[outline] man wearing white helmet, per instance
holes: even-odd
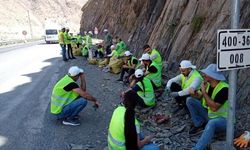
[[[173,78],[168,81],[166,87],[165,86],[165,91],[171,91],[170,96],[174,97],[179,106],[177,110],[175,111],[177,111],[183,108],[186,104],[186,98],[188,97],[196,91],[194,90],[199,90],[200,88],[201,83],[203,79],[199,72],[196,70],[196,66],[195,66],[190,62],[192,61],[184,60],[180,62],[179,69],[181,73],[182,74],[180,74]]]
[[[68,74],[66,75],[57,82],[53,89],[51,97],[51,113],[56,116],[57,119],[63,119],[63,124],[66,125],[70,125],[75,126],[80,125],[79,117],[78,115],[83,109],[87,104],[87,100],[90,101],[94,102],[94,107],[99,107],[99,102],[91,95],[86,91],[86,87],[85,76],[83,70],[76,66],[72,66],[68,71]],[[75,82],[80,78],[81,85],[80,86]]]
[[[148,53],[144,53],[146,54],[143,54],[141,58],[138,60],[142,61],[143,66],[144,64],[145,70],[145,76],[151,80],[153,84],[155,89],[160,88],[162,83],[161,84],[162,80],[162,74],[160,66],[155,62],[151,60],[150,55]]]
[[[144,73],[142,69],[137,69],[135,72],[135,76],[136,80],[133,81],[130,85],[130,86],[137,94],[137,98],[138,104],[142,107],[150,107],[155,106],[156,102],[154,90],[151,80],[150,80],[146,77],[144,77]],[[127,89],[130,90],[132,89]]]
[[[111,49],[110,48],[113,43],[112,44],[113,38],[112,36],[107,29],[104,29],[104,34],[105,34],[104,38],[104,42],[106,50],[106,55],[110,54],[111,53]]]
[[[133,55],[130,51],[126,51],[124,54],[124,63],[125,63],[122,67],[122,68],[121,72],[120,77],[117,81],[123,81],[123,78],[126,71],[128,74],[127,78],[126,76],[126,81],[128,81],[129,77],[133,74],[134,74],[136,68],[138,64],[138,62],[137,58],[133,56]]]

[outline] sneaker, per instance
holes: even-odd
[[[80,123],[79,120],[73,119],[75,120],[63,120],[62,124],[63,123],[65,125],[77,126],[81,124]]]
[[[203,125],[199,127],[194,127],[196,126],[191,127],[190,131],[189,132],[190,135],[196,135],[200,133],[204,130],[205,126],[205,124],[203,124]]]

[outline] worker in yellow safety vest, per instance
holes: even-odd
[[[161,55],[158,50],[154,49],[156,48],[152,49],[147,43],[146,46],[145,44],[143,48],[144,52],[144,53],[148,53],[150,55],[150,59],[154,62],[159,66],[160,70],[162,70],[163,62]]]
[[[204,130],[200,138],[197,143],[193,149],[196,150],[202,150],[206,148],[212,140],[215,133],[225,133],[227,125],[227,119],[229,106],[228,101],[228,89],[229,85],[224,81],[226,80],[223,74],[217,70],[216,64],[209,64],[206,69],[201,70],[204,80],[201,85],[201,90],[195,92],[192,97],[187,98],[187,107],[190,112],[193,123],[193,127],[190,128],[189,135],[196,134],[201,131]]]
[[[135,117],[135,110],[134,110],[137,103],[138,102],[134,99],[136,94],[134,91],[130,90],[131,91],[128,91],[122,95],[123,101],[123,105],[117,107],[114,111],[109,125],[108,134],[108,149],[111,150],[159,150],[159,147],[155,144],[151,143],[152,136],[148,136],[144,137],[143,136],[140,130],[140,125],[138,121]]]
[[[171,92],[170,95],[170,96],[174,97],[178,105],[178,108],[174,111],[176,112],[180,110],[185,106],[186,106],[186,100],[192,93],[193,95],[195,91],[200,89],[200,86],[203,80],[202,76],[200,74],[196,69],[196,65],[195,67],[189,60],[182,60],[179,66],[179,69],[181,73],[175,77],[170,79],[167,83],[166,87],[165,88],[165,92]]]
[[[128,74],[129,75],[125,77],[125,81],[126,82],[128,82],[129,77],[134,74],[135,70],[136,69],[137,69],[139,62],[136,57],[134,57],[132,53],[130,51],[126,51],[124,54],[124,66],[123,64],[121,72],[120,77],[117,81],[123,81],[124,79],[123,79],[126,71]]]
[[[144,76],[144,73],[142,69],[137,69],[134,74],[135,75],[135,79],[130,83],[130,88],[128,90],[132,89],[133,90],[137,92],[137,96],[136,98],[138,102],[138,104],[142,107],[151,107],[156,105],[156,100],[154,91],[153,84],[151,80]]]
[[[73,55],[71,43],[72,38],[70,34],[69,33],[69,28],[66,28],[66,31],[64,33],[65,44],[67,45],[67,51],[68,59],[76,59]]]
[[[71,66],[68,71],[68,74],[66,75],[57,82],[53,89],[51,97],[51,113],[57,117],[57,119],[63,119],[62,123],[65,125],[70,125],[75,126],[80,125],[79,118],[79,114],[87,104],[87,100],[90,101],[94,102],[94,107],[98,108],[100,104],[99,103],[95,98],[86,91],[86,87],[85,76],[83,70],[76,66]],[[79,87],[76,81],[80,78],[81,85]]]
[[[145,74],[144,75],[149,79],[152,81],[154,88],[155,89],[157,89],[161,87],[162,83],[162,73],[159,65],[153,61],[151,59],[149,54],[148,53],[144,53],[146,54],[143,54],[141,58],[138,60],[142,61],[142,63],[144,66],[144,70]]]
[[[59,44],[62,50],[62,53],[63,61],[67,61],[68,60],[66,56],[66,46],[64,34],[66,29],[64,28],[62,28],[58,35]]]

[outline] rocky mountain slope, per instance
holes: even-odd
[[[0,41],[5,40],[20,39],[24,38],[22,34],[23,30],[27,31],[27,38],[31,37],[30,36],[30,32],[28,14],[30,17],[30,22],[34,37],[41,37],[44,33],[44,28],[46,24],[51,23],[57,24],[60,26],[66,26],[72,29],[73,32],[79,32],[79,27],[81,12],[81,7],[85,4],[87,0],[40,0],[1,0],[0,3]]]
[[[82,8],[81,31],[94,29],[92,28],[96,26],[100,29],[108,28],[113,35],[117,35],[123,38],[129,46],[131,50],[139,56],[142,52],[142,47],[145,43],[149,43],[152,47],[156,47],[160,52],[169,65],[169,70],[176,74],[179,62],[184,59],[189,59],[200,68],[206,67],[210,63],[216,63],[216,33],[217,29],[224,29],[230,27],[230,1],[226,0],[146,0],[91,0]],[[250,69],[243,69],[238,72],[238,79],[237,100],[238,106],[250,106],[250,100],[248,96],[250,93]],[[241,7],[240,24],[241,28],[250,28],[250,0],[241,0]]]

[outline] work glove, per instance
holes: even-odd
[[[170,95],[171,97],[175,97],[174,98],[179,96],[178,92],[171,92]]]
[[[234,144],[238,147],[243,148],[247,148],[248,144],[250,140],[250,132],[249,131],[245,131],[241,136],[235,139],[234,140]]]

